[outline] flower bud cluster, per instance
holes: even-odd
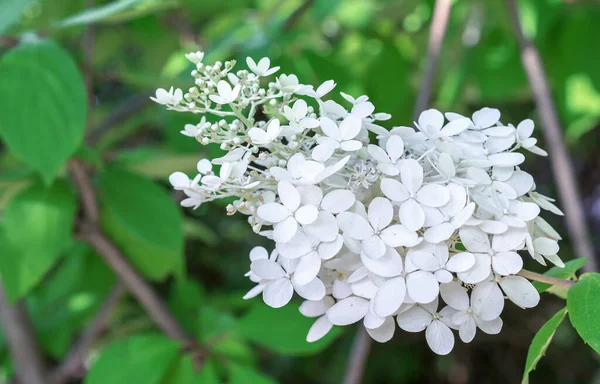
[[[501,314],[507,299],[523,309],[538,305],[539,294],[529,281],[518,275],[523,266],[523,256],[563,267],[558,255],[560,235],[540,216],[541,209],[562,214],[549,198],[536,192],[533,177],[521,168],[525,158],[521,150],[545,156],[532,136],[534,122],[526,119],[515,126],[501,123],[499,110],[485,107],[469,117],[430,109],[420,115],[414,127],[403,126],[386,129],[379,124],[392,116],[377,112],[367,96],[354,97],[342,93],[343,105],[329,98],[336,84],[330,79],[316,88],[301,84],[295,75],[279,75],[269,82],[265,79],[276,73],[280,67],[271,67],[269,58],[247,59],[248,70],[234,71],[234,61],[204,65],[201,51],[186,56],[197,67],[192,73],[196,85],[185,94],[180,90],[158,90],[153,100],[173,110],[203,115],[197,124],[187,124],[181,133],[203,144],[216,143],[226,152],[220,158],[199,160],[195,177],[177,171],[170,176],[171,185],[187,195],[181,206],[195,208],[214,199],[235,197],[235,201],[227,206],[227,214],[243,213],[255,232],[274,241],[272,251],[256,246],[250,253],[249,279],[256,284],[246,295],[246,299],[261,295],[267,305],[277,308],[287,304],[295,293],[305,300],[299,309],[303,315],[317,318],[306,339],[311,342],[322,338],[335,326],[346,326],[361,321],[372,338],[382,343],[391,339],[397,326],[407,332],[424,332],[428,345],[436,354],[449,354],[455,343],[454,330],[463,342],[471,342],[477,330],[490,334],[499,334],[502,326]]]

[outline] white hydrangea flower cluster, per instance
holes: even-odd
[[[539,216],[541,208],[562,215],[551,199],[536,192],[533,177],[520,168],[525,159],[519,148],[544,156],[532,135],[534,123],[528,119],[515,126],[501,124],[499,110],[484,107],[470,117],[429,109],[420,115],[414,127],[384,128],[377,124],[392,117],[388,114],[377,113],[366,95],[355,98],[341,92],[347,106],[325,99],[337,85],[330,79],[316,88],[301,84],[295,75],[280,75],[269,83],[263,78],[279,71],[264,57],[257,63],[248,57],[248,70],[233,71],[235,61],[205,65],[201,51],[186,56],[198,68],[192,72],[196,84],[187,92],[159,89],[154,100],[172,110],[203,115],[197,124],[187,124],[181,134],[196,138],[201,144],[218,143],[227,154],[217,159],[198,161],[198,174],[191,179],[179,171],[169,176],[173,187],[187,195],[181,206],[197,208],[202,203],[223,198],[235,198],[227,208],[227,214],[244,213],[255,232],[274,241],[272,252],[257,246],[250,253],[251,266],[247,276],[257,285],[246,294],[246,300],[261,294],[266,304],[277,309],[289,303],[295,292],[305,300],[299,309],[303,315],[317,318],[306,339],[311,342],[324,337],[334,325],[343,326],[361,321],[371,337],[380,342],[391,340],[397,326],[408,332],[425,331],[426,342],[435,353],[446,355],[454,348],[454,329],[464,343],[473,340],[477,329],[489,334],[499,334],[503,323],[500,318],[506,298],[522,308],[537,306],[540,296],[529,281],[518,275],[526,253],[545,266],[546,260],[563,267],[558,255],[560,235]]]

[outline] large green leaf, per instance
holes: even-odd
[[[87,108],[86,93],[81,75],[75,63],[67,52],[51,41],[45,40],[35,40],[22,43],[7,53],[0,61],[0,134],[11,151],[36,170],[40,172],[45,182],[50,183],[62,165],[77,149],[81,143],[85,132]]]
[[[340,328],[333,328],[328,335],[319,341],[312,343],[305,341],[308,331],[316,319],[307,318],[301,315],[297,305],[292,304],[276,309],[260,304],[255,307],[240,320],[236,329],[244,337],[279,354],[290,355],[308,355],[318,353],[327,347],[341,332]]]
[[[191,356],[187,355],[182,355],[175,363],[168,374],[165,376],[165,380],[161,384],[221,384],[216,367],[216,362],[211,359],[207,359],[204,361],[199,373],[193,363]]]
[[[567,312],[567,308],[563,308],[558,312],[547,322],[541,327],[534,337],[528,351],[523,380],[523,384],[529,383],[528,374],[534,370],[535,370],[537,364],[544,355],[557,329],[564,319]]]
[[[0,272],[10,300],[15,300],[24,295],[39,282],[44,275],[53,265],[62,253],[71,243],[73,222],[76,209],[76,202],[74,196],[66,183],[57,181],[51,188],[45,188],[41,185],[34,185],[20,192],[9,204],[4,212],[0,228]]]
[[[544,275],[564,279],[576,279],[576,272],[588,262],[588,258],[576,258],[565,263],[565,267],[561,268],[556,266],[545,272]],[[549,284],[538,282],[533,282],[534,287],[541,293],[547,291],[556,295],[564,299],[567,297],[568,288],[555,286]]]
[[[85,379],[85,384],[128,383],[156,384],[161,383],[167,372],[178,356],[179,348],[178,343],[161,335],[153,334],[131,336],[126,339],[117,341],[105,349],[92,367]]]
[[[142,3],[143,3],[149,0],[119,0],[93,8],[87,9],[60,22],[58,26],[65,27],[83,25],[99,22],[119,14],[119,13],[127,11]]]
[[[172,273],[183,274],[183,238],[182,219],[180,211],[166,192],[151,181],[135,174],[113,168],[100,176],[100,197],[103,207],[101,219],[102,226],[140,270],[144,274],[151,279],[160,280]]]
[[[230,384],[276,384],[277,382],[271,378],[260,373],[249,367],[241,365],[234,363],[230,363],[229,366]]]
[[[600,354],[600,274],[596,273],[584,274],[580,281],[570,288],[567,299],[567,306],[571,322],[583,340],[593,348],[596,352]]]
[[[6,31],[20,20],[22,16],[24,11],[33,3],[33,0],[4,0],[0,2],[0,34]]]

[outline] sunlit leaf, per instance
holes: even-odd
[[[98,359],[92,366],[85,379],[85,384],[128,383],[159,384],[177,357],[179,350],[178,343],[161,335],[154,334],[132,336],[115,342],[102,351]]]
[[[100,176],[100,199],[103,204],[101,220],[102,226],[115,241],[141,272],[151,279],[161,280],[171,273],[181,275],[183,271],[183,236],[181,212],[166,192],[151,181],[135,174],[113,168]]]
[[[86,125],[87,106],[85,89],[81,75],[75,63],[67,52],[51,41],[43,40],[35,40],[22,43],[2,57],[0,61],[0,121],[0,134],[11,151],[40,173],[46,183],[50,183],[62,165],[77,149],[82,141]]]
[[[523,380],[523,384],[527,384],[529,381],[528,377],[530,372],[534,371],[537,364],[544,355],[557,329],[565,318],[567,312],[567,308],[563,308],[558,312],[540,328],[534,337],[528,351]]]
[[[567,299],[567,306],[571,322],[584,342],[591,346],[596,352],[600,354],[600,274],[596,273],[592,273],[583,275],[580,281],[570,288]]]
[[[0,271],[7,293],[12,301],[24,295],[35,286],[61,255],[62,251],[70,245],[76,205],[75,198],[67,184],[63,182],[57,182],[52,187],[47,189],[40,185],[36,184],[20,192],[8,205],[3,214],[3,219],[0,225]]]

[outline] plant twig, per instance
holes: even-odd
[[[0,281],[0,318],[4,330],[4,334],[9,350],[11,354],[17,377],[19,382],[25,384],[47,384],[47,375],[46,366],[39,346],[35,338],[35,333],[28,317],[24,304],[20,301],[12,305],[10,304],[4,288]]]
[[[358,324],[359,329],[357,333],[351,350],[343,383],[346,384],[361,384],[372,342],[371,338],[362,324]]]
[[[532,41],[524,35],[515,0],[506,0],[512,25],[520,46],[522,63],[531,86],[542,124],[542,132],[550,154],[551,167],[565,213],[565,217],[572,244],[578,256],[588,258],[589,262],[583,268],[587,271],[598,271],[598,262],[595,257],[594,250],[589,234],[574,171],[563,136],[556,110],[552,99],[551,92],[539,53]]]
[[[429,104],[438,63],[441,51],[445,37],[451,8],[452,0],[436,0],[431,24],[430,31],[425,68],[420,89],[415,106],[413,117],[416,120],[421,112],[427,108]]]
[[[122,282],[118,282],[106,298],[96,314],[90,325],[81,335],[63,362],[52,372],[51,381],[54,384],[61,384],[67,382],[70,377],[77,376],[82,370],[86,354],[92,345],[105,329],[112,313],[114,309],[126,292],[125,286]]]
[[[521,276],[527,279],[540,282],[563,287],[569,288],[577,282],[573,280],[562,279],[533,272],[528,270],[522,269],[517,275]]]
[[[84,217],[79,236],[84,241],[94,248],[97,252],[113,270],[131,293],[139,302],[156,325],[169,337],[180,342],[185,350],[191,353],[197,367],[201,369],[204,353],[197,345],[193,338],[186,333],[177,320],[170,312],[160,297],[156,294],[152,288],[138,273],[131,265],[115,244],[106,236],[98,226],[97,217],[88,216],[88,212],[98,212],[98,207],[93,188],[82,164],[73,159],[70,164],[71,175],[81,195],[82,202],[88,202],[89,206],[83,209]]]

